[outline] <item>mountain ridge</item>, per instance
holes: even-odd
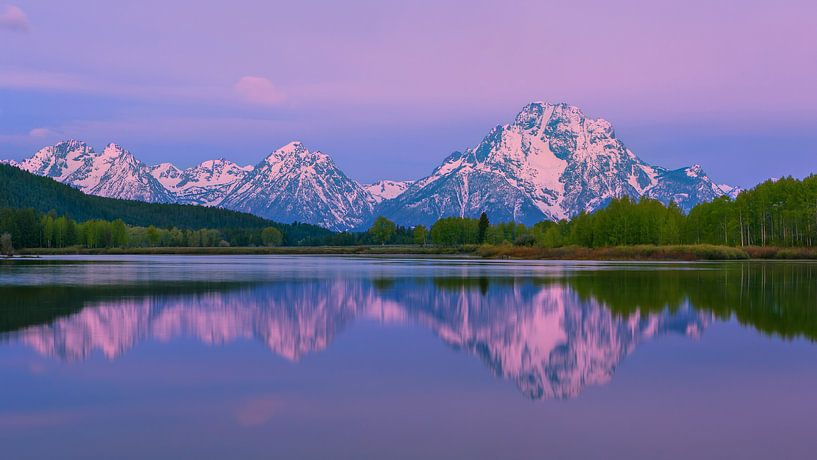
[[[31,208],[42,213],[54,212],[58,215],[66,215],[79,222],[96,219],[113,220],[120,219],[129,225],[145,227],[152,226],[165,228],[174,227],[181,229],[258,229],[271,226],[279,229],[284,235],[285,242],[294,245],[311,238],[320,238],[331,234],[326,228],[305,224],[284,224],[268,220],[255,215],[220,208],[168,203],[149,203],[141,201],[117,199],[85,194],[80,190],[47,177],[38,176],[11,165],[0,164],[0,208]]]
[[[299,221],[319,225],[338,231],[366,228],[380,214],[402,225],[430,224],[442,217],[476,217],[485,210],[493,221],[514,221],[530,224],[543,220],[559,220],[601,208],[613,198],[646,196],[667,203],[674,202],[687,211],[696,204],[724,195],[735,196],[741,189],[714,183],[699,165],[673,169],[651,165],[641,160],[618,139],[610,121],[587,117],[577,106],[536,102],[526,105],[510,123],[495,126],[477,145],[451,154],[427,176],[418,180],[398,181],[382,180],[363,185],[347,176],[325,152],[309,150],[298,140],[276,149],[254,166],[243,166],[225,159],[207,160],[185,170],[167,162],[148,166],[119,145],[109,144],[99,153],[83,141],[69,140],[42,149],[20,163],[7,161],[19,168],[66,183],[89,194],[159,203],[175,203],[223,207],[286,223]]]
[[[537,102],[526,105],[512,123],[496,126],[474,147],[450,155],[429,175],[417,181],[401,195],[380,205],[376,213],[401,223],[407,222],[429,224],[443,216],[476,217],[484,210],[490,210],[495,221],[515,221],[530,224],[543,220],[559,220],[572,217],[581,212],[591,212],[604,206],[611,198],[647,196],[667,203],[673,201],[687,211],[696,204],[726,194],[697,165],[674,170],[650,165],[640,159],[617,138],[611,124],[605,120],[586,117],[579,108],[565,104],[549,104]]]

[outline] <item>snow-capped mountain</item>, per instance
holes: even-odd
[[[513,123],[495,127],[479,144],[462,152],[454,152],[428,176],[416,182],[394,200],[385,201],[374,211],[403,224],[431,224],[439,218],[447,216],[476,217],[485,210],[494,221],[515,221],[531,224],[545,219],[557,220],[571,217],[583,211],[589,212],[604,206],[611,198],[648,196],[667,203],[671,200],[688,210],[696,204],[724,194],[724,190],[709,179],[699,166],[674,170],[649,165],[641,160],[616,137],[611,124],[605,120],[589,118],[578,108],[564,104],[549,104],[538,102],[527,105],[516,117]]]
[[[66,141],[41,150],[17,166],[32,173],[53,178],[90,194],[118,198],[215,206],[246,212],[282,222],[301,221],[337,230],[364,229],[380,214],[403,225],[431,224],[443,216],[477,217],[485,210],[493,222],[514,221],[530,224],[546,219],[556,221],[605,206],[611,198],[644,196],[679,204],[684,210],[723,195],[736,196],[740,189],[712,182],[699,165],[672,170],[644,163],[617,138],[609,121],[586,117],[581,110],[570,105],[538,103],[527,104],[510,124],[495,127],[479,144],[462,152],[454,152],[428,176],[416,181],[383,180],[364,186],[346,176],[325,153],[308,151],[300,142],[293,142],[274,151],[255,167],[239,165],[224,159],[206,161],[186,170],[169,163],[147,166],[118,145],[110,144],[99,154],[82,141]]]
[[[164,163],[151,167],[151,174],[167,189],[175,195],[177,203],[194,204],[209,206],[218,206],[224,199],[246,176],[254,168],[250,166],[241,166],[223,158],[215,160],[209,160],[191,168],[182,170],[170,163]]]
[[[726,195],[733,199],[737,198],[737,197],[744,189],[738,186],[733,186],[726,184],[719,184],[718,186],[723,192]]]
[[[369,184],[362,185],[362,188],[368,192],[372,197],[374,203],[380,203],[386,200],[390,200],[396,198],[415,182],[413,181],[378,180],[379,181]]]
[[[281,222],[299,221],[317,224],[333,230],[341,230],[358,227],[372,215],[372,198],[357,182],[349,178],[339,169],[328,155],[318,151],[309,151],[299,142],[293,142],[273,152],[250,172],[220,204],[221,207],[250,213]]]
[[[173,195],[152,176],[150,168],[135,158],[130,152],[115,144],[108,144],[102,152],[97,152],[84,142],[69,140],[42,149],[18,165],[21,169],[40,175],[50,177],[60,182],[71,185],[89,194],[114,198],[166,203],[175,201]]]
[[[134,158],[131,154],[115,144],[110,144],[100,155],[84,142],[70,140],[42,149],[20,164],[10,163],[32,173],[49,177],[78,188],[86,193],[114,198],[131,199],[153,202],[168,202],[222,207],[254,214],[281,222],[302,222],[320,225],[335,230],[343,230],[357,227],[370,217],[376,200],[355,181],[347,177],[325,153],[308,151],[300,142],[293,142],[276,150],[255,167],[242,166],[225,159],[209,160],[184,170],[169,162],[148,167]],[[390,189],[385,192],[395,194]]]

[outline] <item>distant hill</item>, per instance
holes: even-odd
[[[281,224],[249,214],[217,208],[192,205],[160,204],[100,197],[85,194],[81,191],[46,177],[37,176],[10,165],[0,164],[0,207],[17,208],[32,208],[42,212],[54,211],[60,215],[67,215],[80,222],[92,219],[114,220],[121,219],[127,224],[137,226],[177,227],[181,229],[222,228],[258,228],[272,226],[280,228],[289,241],[294,242],[309,238],[318,238],[332,233],[328,230],[311,224]]]

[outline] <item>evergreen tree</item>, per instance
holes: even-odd
[[[484,243],[486,239],[487,233],[488,228],[490,227],[490,223],[487,214],[484,212],[482,212],[479,219],[478,228],[478,235],[477,242],[480,244]]]

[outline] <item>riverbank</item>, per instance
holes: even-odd
[[[481,257],[497,258],[560,260],[680,260],[686,261],[705,260],[789,259],[817,259],[817,248],[736,247],[713,245],[634,245],[597,248],[590,248],[573,246],[557,248],[501,246],[483,246],[476,248],[475,253]]]
[[[30,256],[53,255],[379,255],[392,256],[411,255],[434,256],[461,256],[474,255],[474,247],[449,247],[398,245],[388,245],[384,246],[294,246],[272,247],[162,247],[140,248],[83,248],[79,247],[59,248],[32,248],[21,250],[17,254]]]
[[[35,248],[22,250],[17,254],[25,256],[57,255],[343,255],[386,256],[469,257],[476,257],[492,259],[552,260],[681,260],[685,261],[704,260],[787,259],[817,259],[817,248],[734,247],[710,245],[681,245],[663,246],[647,245],[589,248],[572,246],[557,248],[549,248],[503,245],[426,246],[406,245],[388,245],[384,246],[313,246],[281,247],[169,247],[139,248],[103,248],[91,249],[78,247],[62,248]]]

